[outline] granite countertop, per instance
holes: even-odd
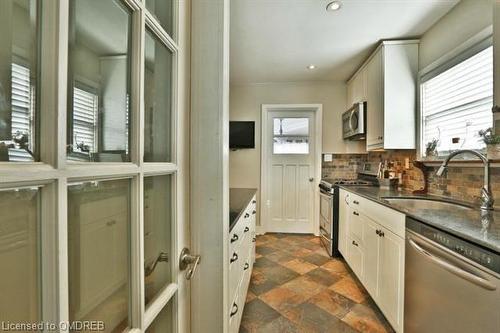
[[[386,197],[407,197],[434,198],[442,201],[446,200],[441,197],[426,195],[416,195],[408,191],[401,191],[394,189],[390,190],[369,186],[340,186],[341,188],[401,212],[410,217],[461,238],[482,246],[495,252],[500,253],[500,210],[493,210],[483,217],[478,206],[471,209],[458,209],[452,206],[448,209],[439,209],[430,207],[425,209],[415,207],[409,203],[402,202],[397,204],[392,204],[383,199]]]
[[[230,224],[229,231],[231,231],[234,226],[239,218],[241,214],[248,205],[255,194],[256,194],[257,190],[252,188],[230,188],[229,203],[229,220]]]

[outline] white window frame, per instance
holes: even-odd
[[[433,78],[482,51],[493,45],[493,39],[490,32],[485,37],[483,32],[482,32],[464,44],[453,52],[442,57],[419,73],[418,82],[418,96],[417,119],[417,159],[425,162],[429,162],[425,155],[425,147],[426,143],[421,140],[423,140],[424,120],[422,109],[422,84],[427,81]],[[476,158],[465,155],[461,155],[463,160],[473,160]],[[440,155],[438,159],[444,159],[447,155]],[[492,114],[492,122],[493,120],[493,112]]]
[[[144,302],[144,290],[143,195],[144,177],[160,175],[172,175],[172,261],[178,258],[177,200],[178,196],[177,176],[178,168],[178,152],[176,148],[179,141],[178,129],[178,56],[179,48],[177,43],[179,3],[173,0],[173,37],[166,32],[152,14],[147,11],[144,0],[119,0],[132,12],[131,78],[130,150],[131,162],[106,163],[102,162],[75,162],[67,160],[67,109],[69,0],[43,1],[38,15],[43,24],[39,27],[43,42],[37,69],[39,73],[37,81],[40,94],[38,111],[39,127],[38,137],[40,162],[0,162],[0,190],[34,186],[41,187],[40,233],[41,249],[41,299],[41,321],[56,323],[69,321],[67,194],[67,185],[78,182],[129,178],[131,186],[130,245],[130,325],[128,332],[144,332],[168,302],[173,302],[174,333],[179,326],[179,314],[177,310],[178,266],[172,265],[172,283],[161,290],[146,310]],[[171,151],[172,163],[143,163],[144,141],[143,127],[144,117],[144,42],[146,25],[173,54],[172,73],[172,147]],[[58,331],[69,332],[67,328]]]

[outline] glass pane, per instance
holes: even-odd
[[[160,290],[171,282],[171,267],[173,260],[172,255],[171,228],[172,206],[171,175],[148,177],[144,179],[144,241],[145,285],[145,303],[147,306]]]
[[[172,309],[173,309],[172,305],[173,299],[171,299],[149,326],[146,330],[147,333],[169,333],[173,332],[173,313]]]
[[[274,130],[274,135],[289,136],[309,136],[309,118],[273,118]]]
[[[149,12],[154,15],[168,34],[172,37],[173,31],[173,0],[146,0],[146,7]]]
[[[173,55],[167,47],[154,37],[154,35],[147,29],[145,41],[145,85],[144,89],[145,117],[144,141],[145,139],[144,156],[144,162],[171,162],[171,140],[172,132],[171,128],[172,76],[172,65]]]
[[[70,321],[90,320],[103,321],[105,325],[105,332],[120,332],[129,325],[128,315],[129,309],[129,247],[130,213],[130,184],[128,179],[118,180],[90,182],[68,186],[68,226],[69,268],[69,313]]]
[[[15,323],[30,323],[39,321],[39,273],[38,269],[39,227],[38,216],[39,212],[40,196],[38,189],[21,189],[23,190],[0,191],[0,265],[2,272],[0,276],[0,321]]]
[[[273,154],[309,154],[309,118],[273,118]]]
[[[131,13],[120,1],[110,0],[70,0],[68,90],[68,159],[83,162],[129,162],[130,77]]]
[[[12,162],[21,161],[26,162],[38,160],[36,142],[36,110],[37,48],[38,43],[37,34],[38,19],[37,14],[37,3],[33,0],[1,0],[0,5],[0,99],[0,162]]]

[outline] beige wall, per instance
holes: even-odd
[[[462,0],[426,32],[421,38],[419,62],[419,68],[422,70],[443,56],[453,51],[462,45],[470,39],[491,26],[492,22],[492,0]]]
[[[323,104],[323,152],[329,152],[344,153],[353,147],[346,146],[342,138],[340,123],[340,116],[346,108],[346,85],[342,82],[316,82],[314,83],[280,83],[237,85],[232,85],[230,89],[230,120],[244,120],[256,122],[255,143],[255,149],[247,149],[230,152],[230,186],[242,188],[246,187],[260,189],[260,163],[261,153],[260,144],[261,134],[260,130],[261,114],[261,104]]]

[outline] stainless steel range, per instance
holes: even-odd
[[[378,163],[365,163],[363,166],[362,171],[358,173],[358,179],[333,179],[325,178],[321,180],[319,185],[320,189],[320,230],[321,242],[331,256],[336,257],[340,256],[340,252],[338,250],[338,227],[339,195],[339,185],[346,186],[375,186],[377,182]]]

